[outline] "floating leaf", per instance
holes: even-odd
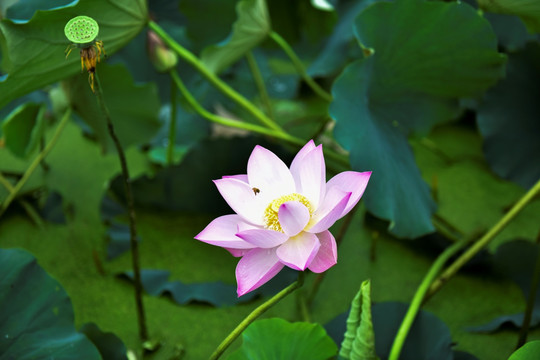
[[[494,172],[503,178],[512,180],[526,188],[531,187],[540,177],[540,120],[540,104],[537,100],[540,96],[540,90],[538,86],[540,79],[540,46],[536,43],[529,43],[523,51],[509,54],[507,77],[486,93],[484,100],[478,110],[477,122],[480,131],[485,140],[484,145],[484,150],[486,158]]]
[[[152,84],[136,85],[125,67],[121,65],[108,66],[100,63],[98,71],[103,88],[104,99],[115,127],[116,132],[123,147],[126,148],[131,145],[149,142],[160,126],[158,119],[159,109],[159,100],[156,87]],[[64,88],[72,106],[91,128],[104,150],[112,151],[114,147],[107,128],[107,123],[93,93],[89,87],[86,75],[76,75],[66,82]]]
[[[219,73],[247,53],[251,49],[266,38],[270,30],[270,20],[265,0],[241,0],[236,6],[238,18],[233,27],[233,31],[225,41],[217,45],[213,45],[207,48],[202,52],[201,57],[202,62],[214,73]]]
[[[337,346],[319,324],[314,324],[302,322],[290,323],[280,318],[274,318],[255,321],[242,333],[243,345],[226,359],[231,360],[256,360],[263,359],[270,360],[293,359],[327,360],[337,354]]]
[[[451,351],[452,341],[448,327],[439,319],[434,315],[426,311],[421,310],[414,321],[403,347],[400,358],[402,360],[451,360],[453,352]],[[372,307],[373,323],[375,335],[376,354],[382,359],[387,359],[396,334],[401,323],[408,309],[408,304],[395,302],[376,303]],[[336,342],[341,341],[345,330],[345,319],[348,313],[340,314],[340,315],[330,322],[325,327],[328,332]]]
[[[353,300],[351,305],[351,309],[347,321],[347,330],[344,337],[339,354],[343,359],[360,360],[376,360],[377,358],[375,351],[375,340],[372,321],[371,310],[371,285],[369,280],[365,280],[361,285],[360,289]]]
[[[85,334],[90,341],[94,344],[100,353],[103,360],[127,360],[127,351],[122,341],[114,334],[110,332],[103,333],[95,323],[87,323],[80,328],[80,332]]]
[[[151,295],[158,296],[166,293],[171,294],[175,302],[182,305],[194,301],[207,303],[218,307],[229,306],[249,301],[259,295],[273,295],[292,283],[297,278],[297,272],[292,270],[284,270],[266,284],[254,291],[239,298],[236,292],[236,285],[226,284],[220,281],[216,282],[186,284],[180,281],[168,282],[170,272],[165,270],[154,270],[146,269],[141,271],[141,280],[145,291]],[[129,271],[121,274],[129,279],[133,279],[133,273]]]
[[[0,335],[0,352],[2,358],[22,360],[55,358],[59,360],[81,358],[92,360],[101,360],[99,352],[84,335],[76,332],[73,324],[74,316],[70,300],[66,293],[57,281],[53,279],[38,265],[35,258],[26,251],[18,249],[0,249]]]
[[[147,20],[147,13],[146,2],[142,0],[120,0],[112,2],[105,0],[80,0],[76,4],[52,10],[42,11],[37,11],[30,21],[22,23],[4,19],[0,22],[0,44],[2,55],[2,71],[8,75],[0,79],[0,109],[12,100],[24,94],[56,81],[63,79],[80,71],[80,60],[77,54],[72,54],[66,61],[64,52],[69,43],[64,34],[63,29],[68,20],[81,14],[91,17],[97,21],[100,27],[99,40],[103,41],[108,55],[112,54],[132,39],[143,27]]]
[[[537,360],[540,353],[540,341],[532,341],[525,344],[511,355],[508,360]]]
[[[130,229],[128,225],[120,223],[114,221],[110,226],[107,231],[108,244],[107,249],[107,260],[111,260],[117,257],[130,250],[131,246],[131,238]],[[140,236],[137,236],[136,240],[140,243],[141,239]]]
[[[337,121],[335,136],[350,153],[351,166],[356,170],[373,170],[373,183],[364,196],[367,208],[377,216],[391,221],[390,232],[401,237],[417,237],[434,230],[430,220],[435,205],[415,163],[406,137],[412,132],[426,132],[434,125],[454,118],[459,112],[455,98],[478,95],[496,82],[503,73],[504,57],[496,52],[496,39],[488,22],[482,18],[468,4],[399,0],[395,2],[379,2],[365,9],[357,18],[355,24],[356,36],[365,48],[373,48],[374,54],[368,58],[350,64],[335,82],[333,88],[334,100],[329,111]]]
[[[28,156],[34,151],[42,137],[44,126],[44,118],[45,108],[42,104],[26,103],[15,109],[2,123],[2,130],[4,137],[6,147],[14,154],[19,157],[24,158]]]
[[[540,254],[540,246],[529,241],[525,240],[517,240],[503,244],[498,247],[493,259],[496,268],[501,273],[509,277],[518,284],[524,294],[523,305],[525,307],[525,301],[529,298],[531,284],[536,262]],[[524,312],[508,315],[503,315],[496,318],[485,324],[466,328],[472,332],[493,332],[498,330],[505,325],[510,325],[518,329],[522,327],[524,316]],[[540,325],[540,287],[536,293],[530,323],[531,328]]]

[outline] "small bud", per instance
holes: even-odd
[[[154,66],[158,72],[166,72],[172,69],[176,66],[178,61],[177,54],[173,51],[169,49],[157,35],[154,31],[149,30],[147,33],[147,50],[151,61]]]

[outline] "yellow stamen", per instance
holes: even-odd
[[[279,221],[278,212],[281,205],[286,202],[293,201],[297,201],[303,204],[309,210],[310,216],[313,214],[313,208],[308,199],[304,196],[300,194],[296,193],[291,194],[282,196],[274,200],[269,204],[264,213],[264,218],[265,228],[281,232],[284,232]]]

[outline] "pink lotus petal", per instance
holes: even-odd
[[[363,194],[365,190],[369,180],[372,173],[371,171],[365,172],[346,171],[338,174],[328,181],[327,185],[327,189],[332,187],[336,187],[346,192],[353,192],[350,199],[342,213],[341,217],[345,216],[358,202]]]
[[[316,235],[306,232],[302,232],[295,237],[291,237],[289,240],[278,247],[276,253],[282,263],[293,269],[302,271],[305,270],[317,253],[320,247],[320,243]]]
[[[308,223],[310,219],[310,213],[307,207],[303,204],[297,201],[290,201],[282,204],[278,211],[278,216],[279,222],[284,232],[288,237],[297,235],[299,233],[305,228]]]
[[[248,180],[247,174],[241,174],[237,175],[227,175],[222,177],[222,179],[230,178],[239,180],[246,183],[249,183]]]
[[[290,167],[291,172],[293,172],[299,164],[304,157],[312,150],[316,148],[316,146],[313,140],[311,140],[305,145],[304,145],[300,151],[297,154],[293,160]]]
[[[195,239],[214,245],[226,248],[243,249],[250,249],[256,247],[236,236],[237,231],[239,224],[243,223],[243,219],[237,215],[225,215],[215,219],[202,231],[195,237]]]
[[[254,149],[249,159],[247,171],[250,186],[259,190],[261,194],[261,198],[269,199],[273,199],[293,193],[295,190],[294,180],[290,171],[283,161],[270,151],[262,147],[257,145]]]
[[[313,215],[309,225],[305,230],[311,233],[318,233],[329,229],[336,221],[342,217],[342,214],[352,194],[351,192],[345,192],[333,186],[326,194],[325,198],[321,206]]]
[[[228,251],[235,257],[240,257],[244,256],[247,252],[251,250],[252,249],[240,249],[226,248],[224,249]]]
[[[243,256],[236,267],[237,293],[239,297],[261,286],[275,276],[284,266],[277,257],[275,248],[273,249],[261,249],[257,248],[250,251]]]
[[[236,235],[240,238],[249,243],[255,247],[264,248],[272,248],[282,244],[289,238],[286,234],[277,231],[266,229],[249,229],[237,233]]]
[[[232,209],[245,220],[257,225],[263,225],[263,220],[264,208],[267,204],[263,204],[259,198],[255,195],[252,189],[248,184],[237,179],[229,178],[222,179],[214,180],[214,181],[220,193]]]
[[[304,155],[300,158],[296,157],[295,160],[291,166],[291,172],[295,180],[296,188],[297,192],[307,197],[316,210],[318,207],[324,196],[326,187],[326,174],[325,163],[321,144]],[[306,146],[301,150],[302,152]]]
[[[316,234],[320,242],[321,246],[319,249],[317,254],[309,265],[308,267],[312,272],[317,273],[321,273],[327,270],[331,267],[337,263],[337,245],[335,240],[332,234],[328,231],[323,231],[323,232]]]

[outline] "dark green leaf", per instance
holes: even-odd
[[[45,108],[42,104],[26,103],[15,109],[2,123],[2,132],[4,136],[6,147],[15,155],[22,158],[26,158],[34,151],[42,137],[44,129],[44,118]]]
[[[339,354],[343,359],[360,360],[376,360],[377,358],[375,351],[375,342],[371,312],[371,285],[369,280],[365,280],[361,285],[360,289],[353,300],[351,306],[351,310],[347,319],[347,330],[344,337]]]
[[[115,52],[135,36],[142,28],[147,20],[146,1],[119,0],[113,2],[105,0],[80,0],[76,5],[45,11],[38,11],[29,22],[18,23],[5,19],[0,22],[0,43],[2,55],[2,71],[8,74],[0,83],[0,108],[12,100],[26,93],[67,77],[80,71],[80,61],[77,51],[73,51],[66,61],[64,52],[69,43],[64,34],[64,27],[68,20],[81,14],[94,18],[100,26],[99,40],[103,41],[106,50],[109,55]]]
[[[443,322],[434,315],[426,311],[420,311],[415,319],[405,342],[400,358],[402,360],[428,360],[432,359],[443,360],[452,360],[452,341],[449,329],[444,322]],[[395,336],[409,306],[408,304],[393,302],[376,304],[372,307],[373,317],[373,321],[376,337],[376,344],[377,354],[383,359],[387,359]]]
[[[213,45],[203,51],[201,55],[202,62],[214,73],[218,73],[225,69],[243,56],[250,50],[266,38],[270,30],[270,20],[265,0],[242,0],[236,5],[238,20],[234,23],[232,32],[226,40],[217,45]]]
[[[540,246],[529,241],[523,240],[516,240],[514,241],[505,243],[498,247],[493,259],[496,269],[501,273],[509,277],[518,284],[524,294],[523,307],[530,294],[532,279],[536,262],[540,255]],[[520,313],[500,316],[485,324],[468,328],[469,331],[476,332],[491,332],[496,331],[506,325],[510,325],[516,328],[521,328],[524,317],[524,312]],[[540,324],[540,289],[536,290],[535,301],[529,326],[534,327]]]
[[[151,149],[148,153],[150,161],[156,164],[163,165],[169,165],[168,156],[168,147],[157,147]],[[175,145],[173,148],[172,164],[179,164],[189,149],[188,147]]]
[[[254,291],[241,297],[237,297],[236,289],[236,285],[226,284],[220,281],[216,282],[186,284],[180,281],[168,282],[170,272],[165,270],[152,270],[146,269],[141,271],[141,280],[145,291],[151,295],[158,296],[165,294],[170,294],[176,303],[183,305],[194,301],[207,303],[217,307],[229,306],[250,301],[260,294],[266,296],[275,294],[290,284],[296,279],[297,275],[296,271],[288,270],[284,270],[266,284]],[[133,273],[129,271],[121,274],[129,279],[133,279]]]
[[[449,330],[445,324],[434,315],[422,309],[417,316],[406,339],[400,358],[402,360],[452,360],[452,341]],[[394,340],[395,336],[408,308],[408,304],[395,302],[385,302],[372,305],[373,323],[375,334],[376,354],[383,360],[387,359]],[[334,340],[338,342],[342,340],[345,329],[345,320],[347,313],[340,315],[326,325],[325,327]]]
[[[179,3],[181,13],[187,18],[187,31],[188,35],[193,41],[193,45],[198,47],[195,51],[223,40],[226,34],[230,32],[231,26],[235,20],[235,10],[236,0],[184,0]],[[207,10],[212,9],[212,11]]]
[[[15,0],[16,2],[12,5],[7,8],[6,15],[5,17],[14,20],[29,20],[34,15],[35,11],[40,10],[48,10],[54,8],[64,7],[69,4],[73,2],[72,0]]]
[[[496,39],[488,23],[467,4],[399,0],[392,3],[380,2],[368,7],[357,17],[355,25],[356,35],[361,44],[374,50],[374,54],[368,58],[349,65],[333,85],[334,100],[329,111],[337,122],[335,134],[339,142],[351,152],[351,165],[356,170],[373,170],[372,182],[365,193],[367,208],[377,216],[391,221],[390,231],[399,237],[416,237],[434,230],[430,218],[435,208],[426,184],[422,181],[406,137],[412,132],[427,132],[433,125],[452,119],[460,112],[455,98],[478,95],[496,82],[503,73],[504,57],[496,52]]]
[[[134,181],[132,185],[136,204],[142,206],[164,210],[206,212],[214,214],[223,214],[233,212],[222,198],[211,180],[220,178],[225,175],[242,174],[246,172],[246,166],[248,158],[254,147],[259,144],[276,151],[285,160],[283,149],[254,137],[246,138],[240,138],[205,140],[190,149],[178,166],[168,167],[163,169],[152,176],[146,176]],[[112,183],[111,188],[119,199],[125,199],[122,180],[118,178]]]
[[[129,225],[119,223],[114,221],[112,223],[107,231],[108,244],[107,251],[107,259],[111,260],[117,257],[130,250],[131,246],[130,240],[131,238]],[[141,240],[140,236],[137,236],[137,241],[140,242]]]
[[[242,346],[229,357],[228,360],[258,360],[262,359],[269,360],[294,359],[327,360],[337,354],[337,347],[330,337],[327,336],[325,331],[320,325],[300,322],[294,323],[290,323],[280,318],[259,320],[253,323],[243,332],[242,337],[243,341]]]
[[[484,16],[491,24],[499,40],[499,45],[508,51],[515,51],[524,47],[527,42],[533,41],[538,39],[537,35],[530,34],[527,30],[526,27],[519,17],[510,15],[486,13]]]
[[[124,149],[131,145],[149,142],[160,126],[158,119],[159,109],[159,101],[156,88],[153,84],[139,85],[135,84],[126,68],[120,64],[112,66],[100,64],[98,70],[103,88],[103,95],[117,134]],[[87,74],[75,76],[65,83],[64,89],[72,105],[77,112],[92,129],[103,149],[107,151],[113,151],[114,147],[107,128],[107,123],[97,102],[96,96],[92,92],[88,84]]]
[[[110,332],[103,333],[95,323],[86,323],[80,328],[80,332],[85,334],[90,341],[95,345],[104,360],[127,360],[127,351],[122,341],[114,334]]]
[[[494,172],[503,178],[512,180],[526,188],[531,187],[540,177],[540,120],[540,104],[537,100],[540,96],[540,89],[537,85],[540,81],[540,46],[536,43],[529,43],[524,50],[509,55],[507,77],[486,93],[485,99],[478,110],[477,122],[480,131],[485,140],[484,145],[485,155]]]
[[[85,336],[76,332],[73,323],[73,312],[70,300],[66,293],[57,281],[51,278],[37,263],[34,257],[25,251],[18,249],[0,249],[0,335],[0,354],[3,359],[29,360],[34,359],[68,359],[82,358],[90,360],[97,360],[101,359],[98,351]]]

